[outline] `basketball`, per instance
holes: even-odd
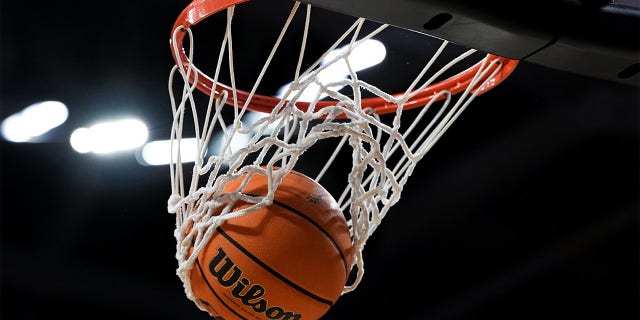
[[[285,176],[275,193],[273,204],[253,212],[228,220],[217,229],[215,234],[198,257],[190,275],[192,290],[197,298],[197,303],[217,319],[317,319],[327,312],[341,295],[350,272],[352,247],[350,232],[343,214],[334,198],[319,184],[301,173],[292,172]],[[241,192],[251,195],[266,195],[268,185],[267,177],[255,173]],[[236,191],[245,177],[243,176],[225,186],[225,192]],[[233,210],[244,208],[250,204],[238,201]]]

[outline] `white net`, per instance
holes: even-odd
[[[247,214],[272,203],[274,192],[285,175],[307,163],[317,164],[315,172],[304,172],[322,185],[323,179],[338,172],[347,172],[340,178],[344,187],[333,192],[347,219],[353,242],[353,280],[345,285],[343,293],[353,291],[361,281],[364,271],[363,250],[367,241],[400,198],[405,185],[418,163],[484,87],[492,84],[494,75],[500,72],[502,62],[494,56],[465,51],[433,69],[450,44],[443,40],[433,55],[427,57],[409,85],[399,94],[387,92],[367,81],[358,69],[354,53],[390,26],[381,24],[368,33],[361,32],[367,20],[358,18],[304,70],[303,61],[309,61],[305,55],[312,7],[295,3],[250,91],[237,90],[235,82],[235,53],[232,23],[235,7],[226,8],[226,21],[219,46],[219,57],[204,59],[215,64],[210,95],[198,93],[198,86],[204,79],[194,64],[194,41],[192,29],[180,26],[174,30],[172,43],[176,57],[183,50],[176,36],[185,33],[187,61],[178,60],[170,75],[169,88],[174,119],[171,135],[174,159],[170,167],[172,193],[168,202],[168,211],[176,215],[178,275],[184,284],[188,297],[193,300],[189,274],[199,253],[224,220]],[[304,24],[296,61],[286,61],[296,66],[292,79],[279,98],[275,98],[272,111],[259,114],[251,108],[267,98],[255,93],[267,71],[278,72],[279,68],[273,65],[276,53],[283,48],[282,40],[298,11],[302,12]],[[246,174],[259,173],[269,177],[269,193],[264,196],[247,195],[240,192],[222,192],[227,183]],[[425,92],[456,65],[475,57],[474,71],[467,84]],[[341,69],[346,76],[327,81],[327,70]],[[233,212],[233,203],[239,199],[253,205]],[[332,152],[310,153],[315,147],[328,144],[332,147],[321,147]],[[219,84],[218,79],[223,74],[231,80],[228,86]],[[186,155],[187,143],[197,143],[192,154]],[[364,95],[371,95],[378,99],[376,104],[369,104]],[[344,153],[349,154],[348,163],[336,160]],[[186,156],[195,157],[193,163]],[[410,105],[412,110],[403,110]]]

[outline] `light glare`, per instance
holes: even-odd
[[[80,128],[75,130],[70,137],[71,146],[79,153],[86,153],[91,152],[99,154],[103,154],[134,149],[142,145],[147,141],[148,135],[148,129],[144,123],[135,119],[125,119],[116,121],[99,123],[89,128]]]
[[[358,72],[376,65],[382,62],[386,56],[386,48],[382,42],[372,39],[367,39],[358,44],[347,57],[350,65],[354,72]],[[319,81],[325,86],[348,78],[350,73],[347,65],[344,59],[339,59],[323,69],[316,76]],[[326,97],[326,94],[320,94],[321,86],[315,83],[312,83],[305,87],[298,100],[303,101],[312,101],[319,95],[319,99]],[[331,52],[322,60],[321,65],[325,65],[344,53],[350,47],[346,45]],[[277,95],[280,98],[284,98],[291,85],[291,82],[279,88]],[[293,90],[287,95],[287,99],[293,99],[295,95],[299,93],[299,90]],[[337,91],[342,89],[343,85],[335,85],[328,88]]]
[[[52,129],[61,125],[68,119],[68,110],[65,104],[57,101],[44,101],[27,107],[21,111],[10,116],[3,121],[1,127],[2,135],[6,140],[14,142],[27,142],[46,133]]]
[[[241,133],[236,131],[230,139],[224,133],[220,132],[212,137],[212,141],[215,147],[215,155],[229,155],[243,148],[247,147],[249,143],[252,136],[251,134],[247,134]],[[229,126],[227,132],[230,134],[233,130],[232,126]]]
[[[144,145],[142,149],[140,162],[145,165],[165,165],[170,163],[170,155],[172,155],[172,162],[177,164],[178,158],[178,152],[180,152],[181,157],[180,161],[183,163],[194,162],[197,156],[197,151],[198,141],[194,138],[182,138],[180,141],[180,148],[178,148],[178,144],[176,140],[172,150],[170,140],[159,140],[150,142]]]

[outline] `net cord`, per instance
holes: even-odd
[[[203,109],[196,101],[199,69],[194,64],[194,38],[191,28],[177,27],[172,34],[174,56],[183,48],[175,43],[179,32],[186,32],[188,64],[179,59],[169,74],[169,92],[173,118],[171,133],[172,148],[170,169],[171,193],[168,202],[168,212],[176,215],[176,247],[177,271],[189,299],[197,301],[191,289],[190,274],[196,259],[221,224],[228,219],[251,213],[272,203],[275,191],[286,174],[292,171],[305,152],[318,143],[338,139],[335,149],[314,177],[318,182],[330,172],[339,154],[350,146],[351,150],[352,169],[346,178],[346,185],[337,200],[347,219],[353,242],[353,268],[356,272],[355,279],[344,287],[343,294],[356,289],[365,274],[363,251],[367,241],[389,211],[400,199],[402,191],[417,164],[459,117],[477,95],[501,70],[501,61],[490,54],[483,57],[477,72],[465,90],[455,95],[448,90],[438,92],[411,118],[403,117],[403,106],[416,94],[433,83],[452,67],[474,55],[476,50],[468,50],[428,76],[436,61],[450,44],[445,40],[402,94],[390,94],[362,79],[349,60],[350,53],[365,40],[373,38],[389,26],[384,24],[367,34],[360,35],[366,19],[359,18],[314,62],[302,72],[311,18],[311,5],[306,5],[304,29],[292,83],[285,95],[269,114],[254,122],[247,121],[248,107],[266,73],[299,6],[296,2],[286,20],[246,100],[241,104],[237,94],[234,59],[232,27],[235,5],[226,9],[227,21],[215,68],[212,92]],[[397,106],[390,123],[370,108],[362,108],[362,94],[365,90]],[[269,178],[268,193],[264,196],[253,196],[240,192],[252,174],[263,174]],[[333,63],[345,63],[350,77],[324,84],[317,76]],[[182,159],[184,133],[187,128],[193,129],[197,143],[196,158],[192,166]],[[231,90],[218,90],[216,86],[226,57]],[[217,130],[225,137],[220,153],[211,154],[209,148],[212,136]],[[320,88],[305,108],[296,107],[304,91],[313,85]],[[227,183],[246,174],[247,178],[234,192],[223,192]],[[239,136],[248,137],[248,144],[235,149],[231,143]],[[327,61],[327,56],[346,40],[348,44],[340,54]],[[316,108],[324,95],[336,101],[333,105]],[[223,114],[228,109],[233,109],[233,121],[228,125]],[[251,204],[239,210],[232,209],[238,200]],[[333,88],[346,87],[349,94]],[[230,95],[234,105],[228,105]]]

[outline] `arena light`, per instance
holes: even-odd
[[[354,48],[348,58],[349,63],[352,69],[356,72],[372,67],[382,62],[386,56],[386,48],[382,42],[372,39],[367,39]],[[344,60],[338,60],[318,73],[318,80],[324,85],[347,79],[349,75],[349,70]],[[312,101],[320,90],[319,84],[310,84],[301,95],[301,101]],[[321,65],[325,65],[339,56],[346,50],[348,50],[348,44],[331,52],[322,60]],[[278,97],[283,98],[289,89],[292,83],[288,83],[280,88],[277,93]],[[296,95],[297,91],[293,90],[289,95],[289,97]],[[333,90],[340,90],[343,86],[334,86]]]
[[[216,155],[221,156],[225,154],[229,154],[240,149],[248,146],[250,142],[252,135],[250,134],[245,134],[237,133],[231,138],[227,137],[223,132],[219,132],[213,135],[212,138],[213,151]],[[227,132],[232,132],[232,126],[228,126]]]
[[[138,155],[137,159],[140,164],[153,166],[169,164],[171,160],[175,163],[178,159],[178,154],[182,155],[180,161],[184,163],[194,162],[197,156],[197,150],[198,141],[194,138],[182,138],[180,144],[180,148],[177,147],[177,142],[174,142],[173,149],[170,140],[158,140],[149,142],[145,144]]]
[[[141,146],[147,141],[148,135],[148,131],[147,127],[142,121],[135,119],[123,119],[121,120],[99,123],[87,128],[78,128],[71,134],[70,141],[72,148],[80,153],[87,153],[92,152],[98,154],[104,154],[135,149]]]
[[[9,141],[16,142],[30,142],[54,128],[58,127],[66,121],[68,117],[68,110],[64,103],[57,101],[45,101],[33,104],[21,111],[10,116],[3,120],[1,126],[1,131],[4,138]]]
[[[180,149],[176,148],[178,144],[175,140],[172,148],[171,140],[158,140],[149,142],[144,145],[136,156],[139,163],[146,166],[150,166],[167,165],[172,162],[177,163],[177,156],[180,152],[182,163],[193,163],[198,156],[198,141],[194,138],[182,138],[180,144]],[[223,132],[216,132],[212,134],[210,146],[206,146],[205,154],[210,154],[221,155],[224,147],[223,143],[226,139]],[[251,135],[247,135],[237,134],[228,146],[227,154],[232,150],[236,150],[247,146]],[[248,111],[243,119],[243,123],[249,126],[259,121],[268,115],[268,113]],[[264,128],[257,127],[262,129],[262,135],[270,135],[276,126],[275,124],[271,124]]]

